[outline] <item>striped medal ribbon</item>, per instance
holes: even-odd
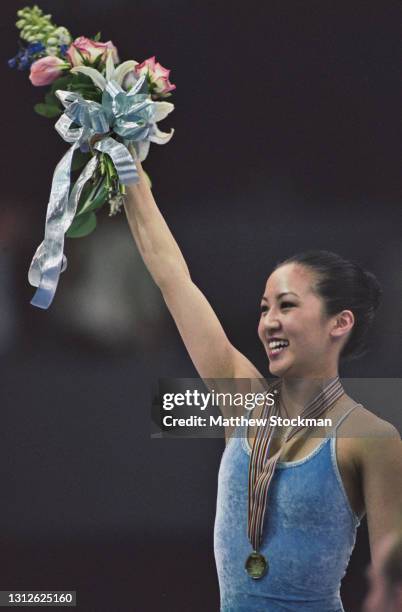
[[[248,486],[248,535],[253,551],[246,560],[245,568],[249,576],[254,579],[259,579],[267,572],[268,562],[259,551],[263,533],[263,526],[267,503],[267,496],[269,487],[284,444],[294,437],[298,432],[304,429],[303,425],[293,426],[286,435],[282,444],[278,450],[273,456],[268,458],[270,446],[276,427],[269,425],[270,417],[279,415],[279,401],[281,380],[271,385],[270,392],[277,392],[277,398],[272,406],[265,405],[261,415],[261,419],[267,419],[268,425],[263,427],[259,424],[253,446],[249,465]],[[338,376],[329,383],[324,388],[305,408],[299,418],[318,418],[336,402],[345,392]]]

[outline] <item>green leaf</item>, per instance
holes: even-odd
[[[46,105],[51,106],[57,106],[59,105],[59,101],[57,97],[55,96],[53,92],[49,91],[45,96],[45,101]]]
[[[47,118],[53,118],[59,116],[62,112],[59,107],[55,106],[53,106],[43,103],[39,103],[33,106],[36,113]]]
[[[85,204],[87,199],[91,197],[91,193],[93,195],[94,187],[91,180],[90,180],[85,183],[85,184],[82,190],[77,208],[77,211],[75,217],[77,217],[84,204]]]
[[[96,217],[95,213],[91,212],[75,218],[72,224],[67,232],[66,231],[66,236],[72,238],[80,238],[88,235],[93,232],[97,224]]]
[[[101,38],[101,31],[100,31],[94,36],[93,40],[97,42],[99,42]]]
[[[51,89],[51,93],[54,93],[57,89],[66,90],[68,85],[71,81],[73,77],[73,74],[69,74],[61,77],[55,80],[52,84]]]
[[[71,75],[73,76],[72,81],[73,84],[77,84],[77,83],[81,84],[94,86],[93,83],[92,79],[88,76],[80,72],[78,72]]]
[[[72,91],[80,93],[84,96],[85,96],[89,94],[96,94],[97,92],[94,86],[95,85],[88,85],[80,83],[71,83],[69,86],[69,91]]]
[[[92,81],[86,82],[81,81],[77,79],[77,80],[72,81],[69,85],[70,88],[75,89],[83,89],[81,90],[91,89],[95,90],[96,87]]]
[[[96,101],[101,102],[102,96],[102,91],[95,86],[91,78],[81,73],[77,73],[70,76],[73,76],[68,85],[68,90],[77,92],[82,94],[84,98],[89,99]]]
[[[109,191],[104,183],[98,192],[98,194],[92,199],[87,201],[83,200],[84,202],[82,206],[76,215],[76,218],[86,215],[88,212],[93,211],[99,208],[104,205],[107,201],[109,197]]]
[[[98,70],[100,70],[101,65],[105,63],[104,62],[102,59],[102,55],[99,55],[95,60],[94,62],[89,64],[89,65]]]
[[[81,169],[89,160],[92,154],[88,153],[82,153],[79,149],[75,151],[71,167],[72,171],[75,171]]]

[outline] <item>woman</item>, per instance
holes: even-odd
[[[320,612],[336,612],[343,609],[338,590],[355,540],[355,531],[361,517],[367,513],[371,549],[374,554],[376,542],[397,525],[402,503],[400,480],[402,461],[400,438],[396,429],[360,406],[344,393],[338,378],[339,356],[359,352],[379,301],[379,289],[374,277],[333,254],[318,252],[294,257],[280,264],[268,278],[263,297],[258,333],[267,353],[270,373],[278,379],[279,400],[277,406],[278,414],[294,417],[314,411],[321,416],[330,415],[334,425],[332,437],[320,438],[310,429],[275,430],[250,427],[242,436],[226,434],[227,444],[220,467],[215,535],[215,552],[221,595],[221,611],[228,612],[297,610]],[[140,183],[128,188],[126,206],[129,224],[138,248],[149,271],[160,289],[198,373],[203,379],[263,379],[262,374],[229,341],[209,303],[192,281],[186,263],[155,202],[139,162]],[[267,414],[267,406],[255,407],[253,417]]]

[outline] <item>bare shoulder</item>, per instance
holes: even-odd
[[[341,425],[339,429],[340,433],[347,436],[355,436],[361,438],[371,437],[372,436],[376,438],[396,438],[400,440],[401,437],[396,427],[378,416],[360,404],[358,404]]]
[[[395,426],[387,421],[379,417],[371,411],[359,404],[352,412],[347,420],[340,428],[340,434],[348,437],[352,437],[354,449],[362,463],[371,463],[375,461],[388,462],[394,458],[402,461],[402,446],[400,434]]]

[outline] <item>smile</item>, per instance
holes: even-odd
[[[269,357],[273,357],[280,354],[281,353],[289,346],[289,342],[286,340],[283,339],[279,340],[273,340],[269,342],[268,347],[268,351]]]

